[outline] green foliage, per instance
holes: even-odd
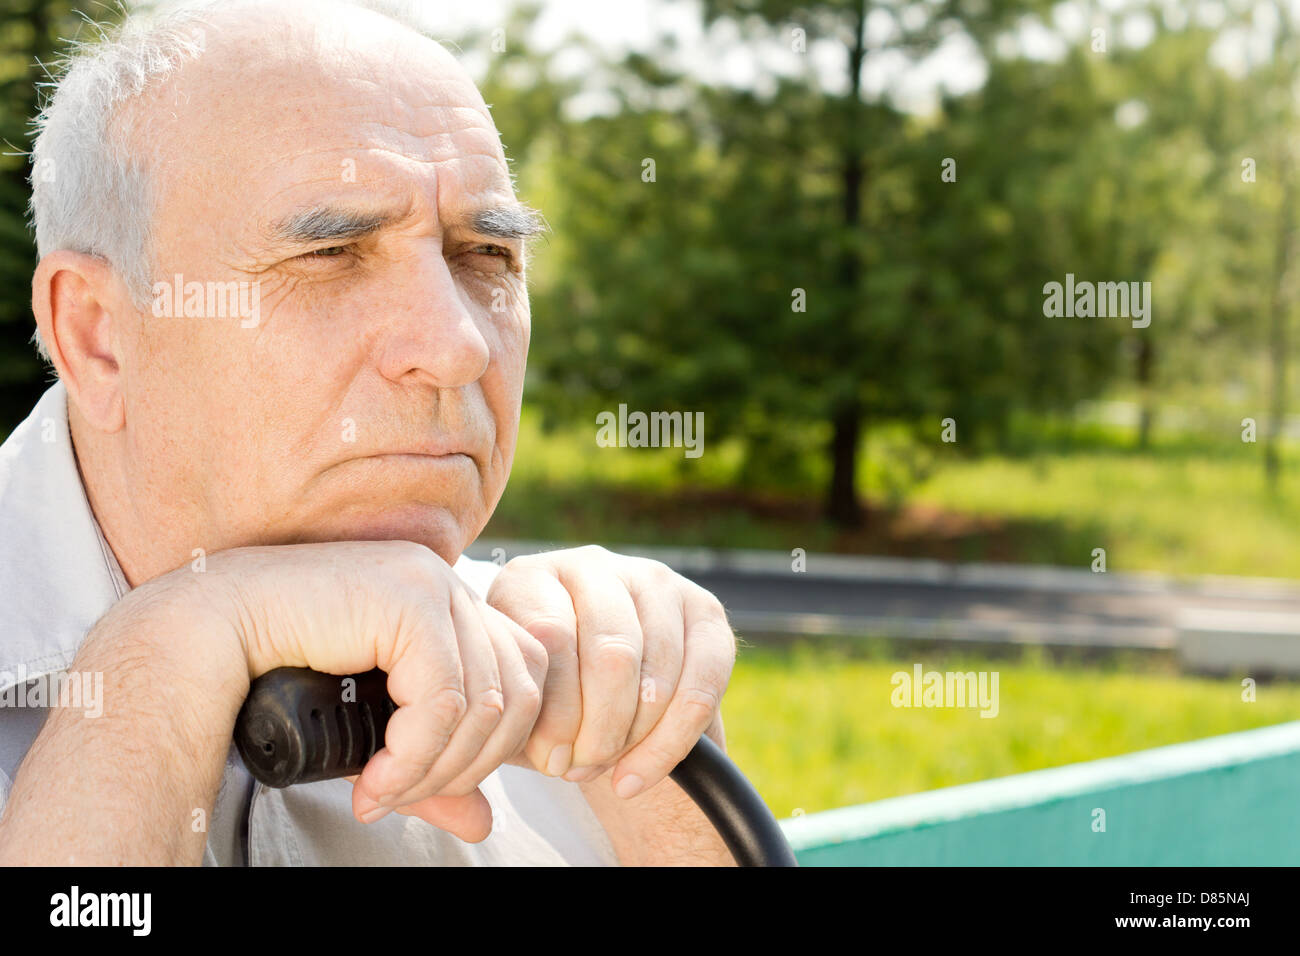
[[[1249,305],[1269,253],[1258,241],[1241,263],[1239,198],[1232,190],[1240,125],[1230,117],[1246,87],[1206,64],[1212,32],[1159,30],[1151,44],[1101,57],[1081,47],[1055,63],[994,54],[995,24],[1037,5],[985,4],[988,20],[967,24],[990,60],[988,81],[976,93],[946,98],[935,115],[913,118],[889,104],[827,92],[810,75],[775,78],[772,93],[702,86],[637,56],[602,69],[621,106],[615,113],[536,127],[525,182],[556,228],[535,269],[533,373],[529,391],[551,421],[585,420],[601,408],[702,409],[712,441],[736,436],[748,446],[742,485],[798,485],[809,473],[805,459],[826,445],[833,411],[846,395],[859,404],[869,428],[899,422],[935,437],[942,418],[958,419],[965,453],[1000,446],[1017,411],[1066,410],[1135,376],[1148,406],[1174,375],[1204,371],[1204,343],[1244,355],[1258,346],[1257,317]],[[1069,273],[1085,281],[1151,281],[1155,329],[1134,330],[1125,318],[1046,318],[1042,286]],[[851,3],[706,3],[707,17],[741,17],[748,36],[772,40],[799,23],[817,37],[851,42],[859,6]],[[853,223],[846,219],[847,157],[861,166]],[[951,3],[933,16],[953,24],[975,7]],[[927,50],[924,25],[899,48],[918,56]],[[955,160],[956,182],[941,179],[943,160]],[[646,160],[654,160],[654,182],[642,176]],[[800,294],[807,311],[791,309]]]

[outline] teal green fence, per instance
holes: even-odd
[[[782,828],[804,866],[1008,865],[1013,866],[1300,865],[1300,726],[1298,722],[880,801],[781,821]]]

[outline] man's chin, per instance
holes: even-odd
[[[464,524],[448,507],[412,504],[376,511],[343,512],[333,515],[310,529],[302,529],[300,540],[304,542],[406,540],[425,545],[449,563],[454,563],[471,539],[466,538]]]

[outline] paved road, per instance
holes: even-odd
[[[740,633],[840,633],[996,641],[1009,641],[1109,647],[1173,648],[1179,611],[1207,607],[1300,611],[1300,600],[1218,598],[1172,593],[1109,593],[873,580],[858,581],[725,571],[689,573],[691,578],[717,595],[724,604]]]
[[[956,565],[888,559],[807,558],[807,572],[792,572],[790,557],[779,553],[641,549],[640,553],[660,558],[720,597],[738,633],[749,636],[808,634],[875,635],[997,642],[1019,642],[1098,647],[1165,649],[1174,647],[1180,618],[1206,609],[1283,612],[1300,616],[1300,582],[1223,579],[1175,580],[1152,575],[1094,574],[1080,570]],[[527,542],[481,542],[470,551],[474,557],[488,557],[494,545],[508,556],[544,549],[544,545]]]

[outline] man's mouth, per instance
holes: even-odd
[[[416,462],[439,463],[454,463],[460,460],[471,460],[469,454],[462,452],[455,452],[440,454],[435,454],[411,452],[394,452],[371,455],[366,457],[386,462]]]
[[[376,451],[365,457],[416,457],[441,458],[469,454],[468,448],[464,442],[443,439],[438,441],[418,442],[400,446],[389,446]]]

